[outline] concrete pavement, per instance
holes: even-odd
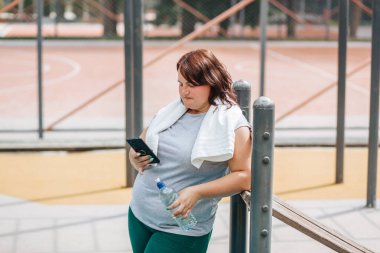
[[[127,226],[127,214],[130,197],[130,188],[124,188],[125,178],[125,151],[78,152],[74,153],[56,152],[30,153],[0,153],[0,253],[48,253],[52,252],[105,253],[131,252]],[[367,153],[365,148],[346,148],[344,183],[339,185],[333,184],[334,176],[335,152],[334,148],[275,148],[275,156],[274,191],[276,195],[325,224],[369,248],[380,253],[380,205],[373,209],[364,208],[365,202]],[[273,223],[272,252],[291,253],[303,252],[312,253],[332,251],[302,234],[274,219]],[[229,203],[224,199],[220,205],[208,253],[227,253],[229,249]],[[376,196],[380,196],[379,187]]]
[[[127,217],[128,205],[50,205],[31,202],[5,195],[0,195],[0,253],[45,253],[62,252],[95,253],[123,253],[132,252],[129,240],[127,225]],[[289,202],[310,216],[318,219],[318,220],[376,252],[380,252],[380,204],[375,208],[364,208],[365,200],[326,200],[322,201],[291,201]],[[334,252],[324,246],[273,218],[272,253],[295,253],[299,252],[318,253]],[[219,208],[208,253],[229,253],[229,203],[222,203]]]

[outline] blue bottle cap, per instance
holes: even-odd
[[[161,189],[166,186],[165,183],[160,180],[160,178],[156,178],[158,179],[155,179],[155,181],[157,185],[158,188]]]

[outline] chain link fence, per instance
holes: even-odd
[[[123,0],[44,0],[44,6],[43,33],[45,37],[100,38],[118,38],[123,36]],[[337,35],[338,0],[269,0],[268,37],[272,39],[312,39],[321,40],[335,39]],[[182,37],[198,29],[203,25],[241,1],[239,0],[144,0],[144,36],[148,39],[155,39],[159,38],[174,39]],[[0,38],[36,37],[36,0],[0,0]],[[220,39],[254,39],[259,37],[258,21],[260,0],[256,0],[241,10],[202,34],[201,38]],[[371,0],[351,0],[350,17],[350,38],[365,39],[370,38],[370,30],[372,10]]]
[[[37,0],[0,0],[0,34],[2,62],[0,64],[2,83],[0,89],[3,101],[0,105],[0,145],[6,140],[14,141],[16,137],[24,142],[28,138],[34,140],[38,118],[36,110],[39,101],[44,101],[43,125],[46,138],[50,140],[77,140],[81,144],[83,139],[117,140],[119,144],[125,128],[125,102],[123,82],[125,74],[122,43],[84,42],[80,40],[47,43],[43,50],[43,99],[39,100],[36,93],[37,69],[35,42],[37,32],[36,11]],[[179,46],[182,42],[197,38],[211,40],[226,40],[225,46],[219,48],[220,52],[228,51],[229,40],[254,40],[260,37],[259,20],[260,0],[255,0],[240,9],[236,7],[250,0],[144,0],[144,39],[172,39],[170,48],[164,43],[156,43],[160,46],[145,47],[143,79],[146,86],[165,91],[167,96],[170,89],[155,85],[161,84],[170,85],[175,81],[163,69],[175,66],[173,62],[184,49]],[[45,38],[104,39],[121,40],[124,32],[123,21],[124,0],[44,0],[43,34]],[[338,29],[338,0],[267,0],[270,1],[268,34],[271,39],[314,40],[336,40]],[[369,39],[371,35],[371,0],[350,0],[350,36],[357,39]],[[297,50],[293,50],[289,55],[277,52],[277,57],[271,57],[272,60],[280,60],[285,74],[272,68],[270,83],[287,82],[296,91],[307,82],[298,75],[304,64],[292,60]],[[306,68],[311,71],[312,84],[319,84],[312,89],[308,86],[301,91],[318,92],[321,83],[335,82],[335,75],[330,73],[330,69],[335,69],[335,49],[324,50],[324,56],[314,69]],[[254,55],[239,58],[238,54],[247,55],[246,49],[243,45],[240,51],[233,48],[234,52],[227,55],[234,55],[230,66],[238,77],[253,81],[258,79],[257,64],[253,63]],[[352,51],[353,65],[349,65],[351,69],[363,68],[369,64],[367,48]],[[350,109],[355,112],[351,125],[357,128],[366,129],[363,110],[370,107],[366,105],[359,108],[356,104]],[[288,110],[297,105],[296,95],[290,92],[279,99],[280,108]],[[146,123],[154,115],[157,105],[146,102],[144,115]],[[329,107],[321,118],[321,126],[333,129]],[[361,79],[358,86],[353,82],[356,90],[367,96],[368,91],[360,86],[368,81]],[[216,18],[221,20],[206,31],[201,27]],[[147,91],[143,101],[153,101],[157,93]],[[299,53],[318,55],[320,51],[305,50]],[[17,43],[13,38],[30,39],[24,43]],[[175,48],[177,56],[169,57],[165,56],[173,54]],[[294,64],[294,68],[288,70],[286,66]],[[319,69],[319,65],[325,65],[327,69]],[[184,38],[194,32],[198,34]],[[361,99],[364,104],[369,99]],[[174,90],[169,97],[176,95]],[[274,63],[275,68],[281,64]]]

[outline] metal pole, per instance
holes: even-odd
[[[43,5],[43,0],[37,0],[36,6],[37,10],[37,46],[38,74],[38,129],[39,139],[43,139],[43,100],[42,81],[43,83],[42,76],[42,27]]]
[[[231,197],[230,206],[230,244],[229,253],[246,253],[247,217],[247,208],[245,202],[241,199],[240,193]],[[251,88],[249,82],[242,80],[238,81],[234,82],[233,86],[235,91],[237,95],[238,103],[243,112],[244,115],[250,123],[250,115],[251,93]]]
[[[377,0],[372,1],[373,10],[372,33],[372,49],[371,80],[370,111],[370,115],[369,142],[368,170],[367,189],[367,207],[376,207],[376,196],[377,174],[377,163],[378,141],[379,113],[379,93],[380,71],[380,2]]]
[[[143,122],[142,118],[143,110],[143,103],[142,70],[143,67],[142,62],[143,37],[142,28],[142,16],[143,12],[141,0],[131,0],[125,5],[128,10],[124,12],[129,15],[128,19],[131,20],[129,24],[125,23],[125,27],[130,26],[130,27],[124,29],[130,29],[131,46],[130,50],[132,66],[130,66],[131,74],[132,76],[131,89],[126,89],[126,92],[131,92],[127,95],[131,103],[128,110],[130,114],[129,116],[131,121],[129,127],[133,130],[125,130],[132,132],[127,133],[127,138],[130,136],[138,136],[143,130]],[[127,156],[127,187],[132,187],[137,173],[129,164],[128,154]],[[127,18],[125,20],[126,23]]]
[[[142,29],[143,23],[142,19],[143,15],[143,11],[142,0],[133,0],[133,33],[134,31],[133,40],[133,53],[134,55],[133,60],[134,64],[133,68],[134,88],[134,99],[135,121],[134,130],[136,134],[140,134],[143,130],[143,78],[142,74],[143,66],[143,33]]]
[[[338,62],[338,89],[337,104],[338,108],[337,113],[337,122],[336,145],[336,178],[335,182],[338,184],[343,182],[344,156],[344,151],[345,143],[344,139],[345,133],[345,108],[346,86],[346,72],[347,50],[347,40],[349,4],[348,0],[339,0],[339,27]]]
[[[250,253],[269,253],[271,250],[272,204],[272,178],[273,160],[274,138],[274,111],[275,107],[273,102],[269,98],[261,96],[254,103],[253,108],[253,133],[252,168],[251,190],[252,196],[250,207]]]
[[[125,116],[126,124],[125,128],[126,134],[126,138],[131,138],[135,137],[134,124],[134,99],[133,92],[134,94],[133,63],[133,31],[132,27],[133,13],[133,0],[129,0],[124,2],[124,44],[125,76],[125,111],[126,115]],[[132,187],[133,185],[134,179],[137,174],[130,164],[128,156],[129,151],[129,147],[126,143],[126,187]]]
[[[268,0],[261,0],[260,3],[260,32],[261,30],[260,39],[260,95],[263,96],[265,92],[264,87],[265,89],[265,68],[266,52],[267,32],[268,7]]]

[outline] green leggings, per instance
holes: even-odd
[[[134,253],[205,253],[207,249],[212,232],[209,233],[203,236],[198,237],[181,235],[169,233],[164,232],[153,229],[140,222],[134,215],[130,208],[129,210],[128,215],[128,222],[129,234],[132,247]]]

